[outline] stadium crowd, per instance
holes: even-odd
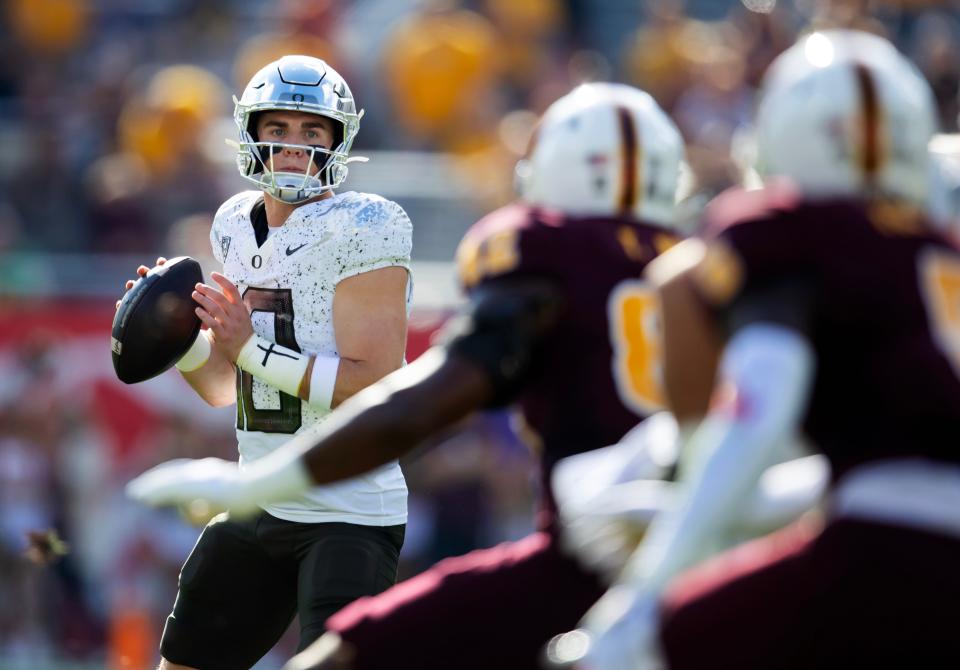
[[[437,151],[453,156],[476,209],[487,211],[512,199],[511,166],[524,151],[534,120],[551,102],[581,81],[612,78],[649,90],[683,131],[695,186],[691,208],[739,179],[738,142],[753,113],[755,91],[768,63],[807,29],[829,26],[859,27],[888,36],[920,67],[936,94],[941,132],[956,132],[960,75],[960,17],[949,1],[811,0],[794,4],[775,0],[627,2],[623,0],[426,0],[419,2],[286,0],[282,2],[167,0],[127,4],[108,0],[9,0],[0,28],[0,138],[0,309],[5,327],[13,328],[32,275],[18,275],[11,260],[20,252],[149,253],[193,233],[203,241],[215,208],[235,189],[235,174],[222,138],[233,136],[229,99],[262,63],[298,51],[330,60],[351,81],[355,95],[366,111],[356,149]],[[197,533],[174,512],[144,510],[121,498],[123,482],[153,463],[176,457],[233,456],[236,450],[228,414],[174,401],[133,401],[107,384],[83,385],[83,366],[72,363],[91,347],[82,337],[65,347],[48,332],[6,333],[0,346],[0,666],[35,668],[63,659],[132,669],[148,667],[176,584],[176,574]],[[400,578],[417,573],[440,558],[522,535],[530,529],[531,466],[503,413],[485,415],[464,433],[406,466],[412,507]],[[28,530],[55,528],[70,550],[49,565],[24,559]],[[291,639],[261,665],[271,668],[290,655]],[[152,392],[158,398],[178,395],[169,384]]]

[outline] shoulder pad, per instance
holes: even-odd
[[[459,244],[456,254],[456,260],[460,281],[464,287],[471,288],[484,279],[501,276],[517,269],[521,262],[520,239],[522,232],[533,227],[536,223],[529,208],[511,204],[494,212],[481,219],[469,229]]]
[[[259,191],[250,190],[248,191],[243,191],[233,196],[224,202],[218,209],[214,217],[214,222],[235,212],[249,207],[253,200],[260,197],[263,194]]]
[[[788,182],[780,181],[758,190],[747,190],[738,187],[729,189],[716,197],[707,207],[704,213],[704,232],[707,237],[717,236],[732,227],[750,221],[765,219],[778,211],[792,210],[798,207],[801,201],[800,192]]]

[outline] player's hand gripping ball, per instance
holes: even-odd
[[[118,379],[128,384],[138,383],[156,376],[168,369],[187,352],[200,332],[201,322],[195,312],[196,304],[191,295],[196,284],[203,281],[202,269],[195,259],[185,256],[172,259],[151,269],[132,286],[124,296],[114,317],[111,338],[112,360]]]

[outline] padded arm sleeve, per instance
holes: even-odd
[[[543,280],[521,279],[510,279],[487,284],[474,291],[468,314],[457,319],[445,330],[444,340],[451,353],[468,359],[486,371],[492,381],[495,391],[489,407],[501,407],[513,401],[531,372],[536,368],[536,345],[548,334],[558,320],[561,309],[560,293],[552,283]]]
[[[775,448],[797,427],[804,410],[814,369],[814,355],[809,343],[801,334],[778,325],[755,323],[738,332],[726,347],[721,373],[723,383],[736,390],[735,401],[715,407],[686,447],[703,456],[683,477],[682,502],[677,510],[655,521],[646,540],[627,569],[626,579],[642,583],[646,589],[658,590],[678,572],[703,559],[714,549],[717,537],[739,517],[760,475],[776,456]]]

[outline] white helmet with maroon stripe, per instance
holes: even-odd
[[[936,128],[933,93],[919,71],[886,40],[870,33],[848,30],[830,30],[806,35],[774,61],[765,77],[757,117],[757,168],[762,177],[789,176],[808,196],[885,196],[920,204],[926,201],[929,188],[928,143]]]
[[[676,195],[684,144],[677,128],[649,94],[630,86],[607,83],[583,84],[552,104],[543,116],[533,138],[528,157],[517,165],[517,182],[521,197],[530,204],[555,208],[573,215],[625,215],[664,225],[674,224]]]

